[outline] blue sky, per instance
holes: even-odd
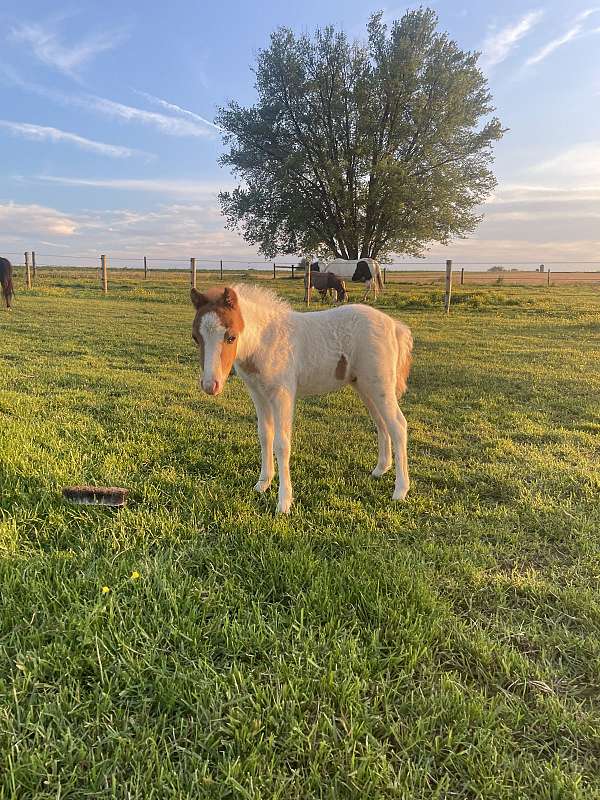
[[[217,107],[231,99],[250,104],[254,99],[252,63],[274,28],[284,24],[302,33],[332,22],[354,36],[363,36],[369,13],[382,7],[389,20],[401,16],[408,5],[389,7],[357,0],[294,3],[264,2],[207,4],[188,0],[72,3],[4,0],[0,9],[0,252],[34,249],[41,253],[210,256],[239,258],[252,252],[236,234],[224,229],[215,194],[233,181],[217,164],[221,141],[212,121]],[[441,1],[429,4],[439,14],[440,26],[465,49],[479,49],[501,121],[510,131],[496,149],[497,190],[483,209],[485,219],[473,236],[448,248],[433,247],[427,260],[451,257],[458,261],[600,261],[600,8],[590,3]]]

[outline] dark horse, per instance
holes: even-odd
[[[335,291],[338,302],[343,302],[347,299],[347,295],[345,283],[338,276],[333,273],[325,272],[313,272],[311,269],[311,286],[319,291],[323,302],[325,301],[328,290]]]
[[[11,309],[11,301],[14,294],[12,275],[12,266],[10,261],[6,258],[0,257],[0,282],[4,299],[9,310]]]

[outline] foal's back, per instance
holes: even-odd
[[[397,336],[397,322],[382,312],[363,304],[353,304],[323,311],[292,314],[292,333],[294,345],[294,362],[296,366],[298,391],[300,395],[326,393],[340,388],[347,383],[369,380],[372,376],[395,369],[398,349]]]

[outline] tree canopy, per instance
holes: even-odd
[[[496,185],[491,169],[492,145],[504,132],[493,108],[487,81],[477,64],[479,53],[462,51],[446,34],[437,31],[437,16],[429,9],[411,10],[388,27],[381,12],[370,17],[367,42],[351,41],[346,34],[328,26],[309,37],[281,27],[271,35],[270,47],[259,52],[255,69],[258,100],[252,108],[233,102],[219,110],[216,121],[222,127],[226,150],[219,161],[230,168],[242,183],[234,191],[221,193],[219,199],[229,227],[239,230],[269,258],[279,254],[321,252],[344,258],[381,257],[393,252],[419,257],[429,245],[468,235],[480,220],[476,208]]]

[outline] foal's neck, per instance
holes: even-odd
[[[268,304],[262,304],[251,299],[240,296],[239,300],[241,313],[244,323],[244,330],[240,337],[236,356],[238,360],[244,360],[255,355],[259,349],[266,328],[281,316],[281,310],[273,307]]]

